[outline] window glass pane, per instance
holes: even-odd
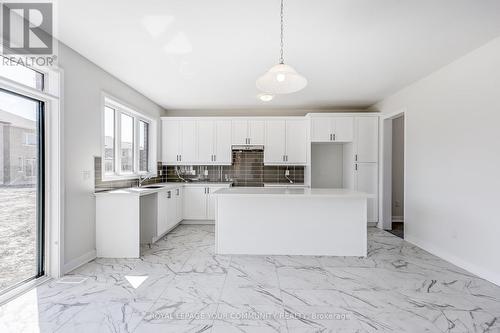
[[[44,246],[39,235],[43,230],[43,207],[39,206],[41,196],[43,192],[41,181],[38,175],[42,173],[39,156],[41,152],[41,135],[39,131],[42,114],[42,103],[0,89],[0,293],[24,281],[42,274],[40,246]]]
[[[36,89],[43,90],[43,80],[44,76],[42,73],[21,65],[17,65],[16,63],[12,62],[6,58],[0,56],[0,76],[1,76],[19,83]]]
[[[139,171],[148,171],[148,148],[149,141],[148,143],[149,131],[149,124],[143,121],[139,121]]]
[[[133,150],[134,120],[132,117],[125,114],[121,114],[121,156],[121,172],[126,173],[133,173],[133,161],[134,157]]]
[[[112,174],[115,170],[114,166],[115,148],[115,110],[106,106],[105,108],[104,119],[104,170],[106,174]]]

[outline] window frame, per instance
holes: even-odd
[[[150,175],[156,175],[157,171],[156,161],[156,148],[157,144],[156,127],[156,120],[139,112],[134,108],[129,106],[125,103],[116,98],[105,93],[103,93],[101,112],[102,125],[101,128],[101,177],[102,181],[124,180],[131,179],[136,179],[141,176]],[[133,118],[133,172],[121,172],[121,115],[123,114]],[[107,106],[115,111],[114,118],[114,173],[106,173],[104,165],[105,147],[105,109]],[[139,120],[148,124],[148,171],[139,171]]]

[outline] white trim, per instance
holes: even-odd
[[[404,116],[404,167],[404,176],[403,185],[404,189],[403,196],[403,212],[406,211],[407,183],[406,179],[407,161],[407,112],[406,108],[403,108],[391,113],[380,115],[379,130],[380,135],[379,148],[379,163],[380,161],[379,170],[379,221],[376,227],[387,230],[392,230],[392,163],[388,163],[392,161],[392,120],[401,116]],[[389,128],[389,122],[391,126]]]
[[[86,264],[96,258],[96,250],[92,250],[74,259],[73,259],[65,264],[63,270],[64,274],[66,274],[81,266]]]
[[[101,177],[102,181],[124,180],[137,179],[142,175],[156,175],[157,171],[157,125],[157,120],[151,117],[137,111],[138,109],[103,91],[101,93],[101,146]],[[120,159],[119,155],[120,151],[120,140],[119,135],[121,132],[121,122],[118,118],[123,114],[130,116],[134,119],[133,126],[133,136],[134,140],[133,145],[133,173],[122,173],[119,171],[112,174],[106,174],[104,166],[105,147],[104,132],[104,114],[105,106],[115,109],[115,119],[114,147],[115,151],[114,162],[115,170],[119,170]],[[138,142],[139,130],[138,132],[139,120],[148,124],[148,172],[142,172],[138,171]]]
[[[416,237],[409,235],[410,236],[405,236],[405,240],[429,252],[434,255],[439,257],[461,268],[466,270],[499,286],[500,286],[500,276],[499,274],[484,268],[463,260],[462,258],[458,257],[447,252],[440,248],[430,244]]]

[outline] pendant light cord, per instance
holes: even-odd
[[[281,20],[280,42],[280,58],[279,62],[280,64],[284,64],[284,50],[283,52],[284,45],[284,41],[283,43],[284,37],[284,7],[283,0],[281,0],[280,16]]]

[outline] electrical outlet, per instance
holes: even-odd
[[[285,170],[285,176],[289,176],[290,174],[289,170]]]
[[[194,170],[191,170],[191,175],[194,175],[192,176],[196,175],[196,170],[192,169]]]
[[[396,200],[395,203],[395,207],[399,208],[401,205],[400,201]]]
[[[205,169],[204,171],[204,175],[207,176],[209,175],[209,173],[208,169]]]

